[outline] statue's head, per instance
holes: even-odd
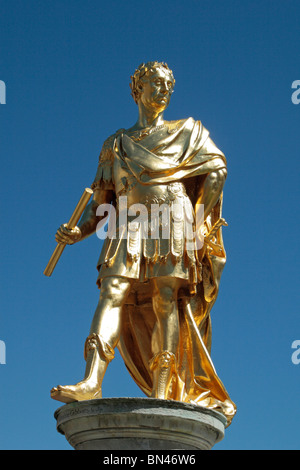
[[[131,78],[130,89],[131,87],[131,94],[137,104],[142,99],[152,99],[154,105],[163,109],[167,107],[175,84],[175,80],[172,72],[166,63],[154,61],[152,62],[143,63],[136,69],[134,74]]]

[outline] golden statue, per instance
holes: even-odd
[[[221,230],[226,223],[221,217],[223,188],[227,174],[225,156],[213,143],[202,123],[191,118],[166,122],[162,115],[169,104],[175,82],[172,72],[165,63],[149,62],[140,65],[131,78],[131,91],[138,108],[138,120],[132,128],[119,130],[105,141],[100,154],[96,176],[92,185],[93,199],[86,207],[77,225],[63,224],[56,233],[56,240],[61,247],[81,241],[97,231],[106,223],[108,207],[113,210],[109,222],[114,231],[109,229],[97,266],[99,273],[97,283],[100,289],[100,298],[84,348],[86,367],[84,379],[75,385],[58,386],[51,389],[51,397],[64,403],[101,398],[102,383],[108,364],[114,357],[114,349],[118,348],[129,372],[142,391],[149,397],[186,402],[217,410],[226,415],[228,426],[237,410],[216,372],[210,356],[211,342],[211,309],[217,297],[221,275],[226,259]],[[137,211],[141,215],[144,207],[147,214],[137,219]],[[202,217],[198,217],[199,208],[203,208]]]

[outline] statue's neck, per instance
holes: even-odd
[[[159,112],[145,108],[143,104],[139,102],[138,107],[139,105],[139,116],[134,128],[139,129],[144,129],[148,127],[153,127],[158,126],[164,124],[163,115],[163,111]]]

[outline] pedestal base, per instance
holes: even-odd
[[[221,413],[201,407],[180,402],[145,398],[105,398],[67,404],[56,410],[55,415],[57,422],[57,430],[64,435],[72,447],[76,450],[210,450],[215,444],[223,439],[226,423],[226,419]]]

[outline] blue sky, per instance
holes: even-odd
[[[81,379],[84,371],[83,346],[98,299],[96,263],[101,247],[101,241],[95,236],[73,247],[67,247],[50,280],[42,273],[55,246],[54,233],[60,224],[67,221],[84,188],[92,183],[102,142],[119,128],[133,125],[137,117],[137,108],[130,95],[129,77],[141,62],[151,60],[166,61],[173,70],[176,80],[175,91],[165,117],[170,120],[191,117],[201,120],[228,159],[228,176],[224,193],[224,215],[229,225],[223,232],[228,261],[223,275],[219,297],[212,313],[213,335],[212,357],[218,373],[239,410],[224,439],[215,449],[299,449],[299,386],[300,366],[292,362],[292,342],[300,339],[299,304],[299,140],[300,106],[292,103],[292,82],[299,79],[300,3],[292,0],[194,1],[95,1],[1,0],[0,5],[0,79],[6,83],[6,104],[0,106],[1,190],[1,297],[0,339],[6,344],[6,364],[0,364],[0,448],[5,449],[71,449],[63,437],[56,432],[53,413],[61,404],[50,399],[50,388],[59,383],[73,383]],[[118,355],[110,366],[103,385],[103,396],[143,396],[126,371]]]

